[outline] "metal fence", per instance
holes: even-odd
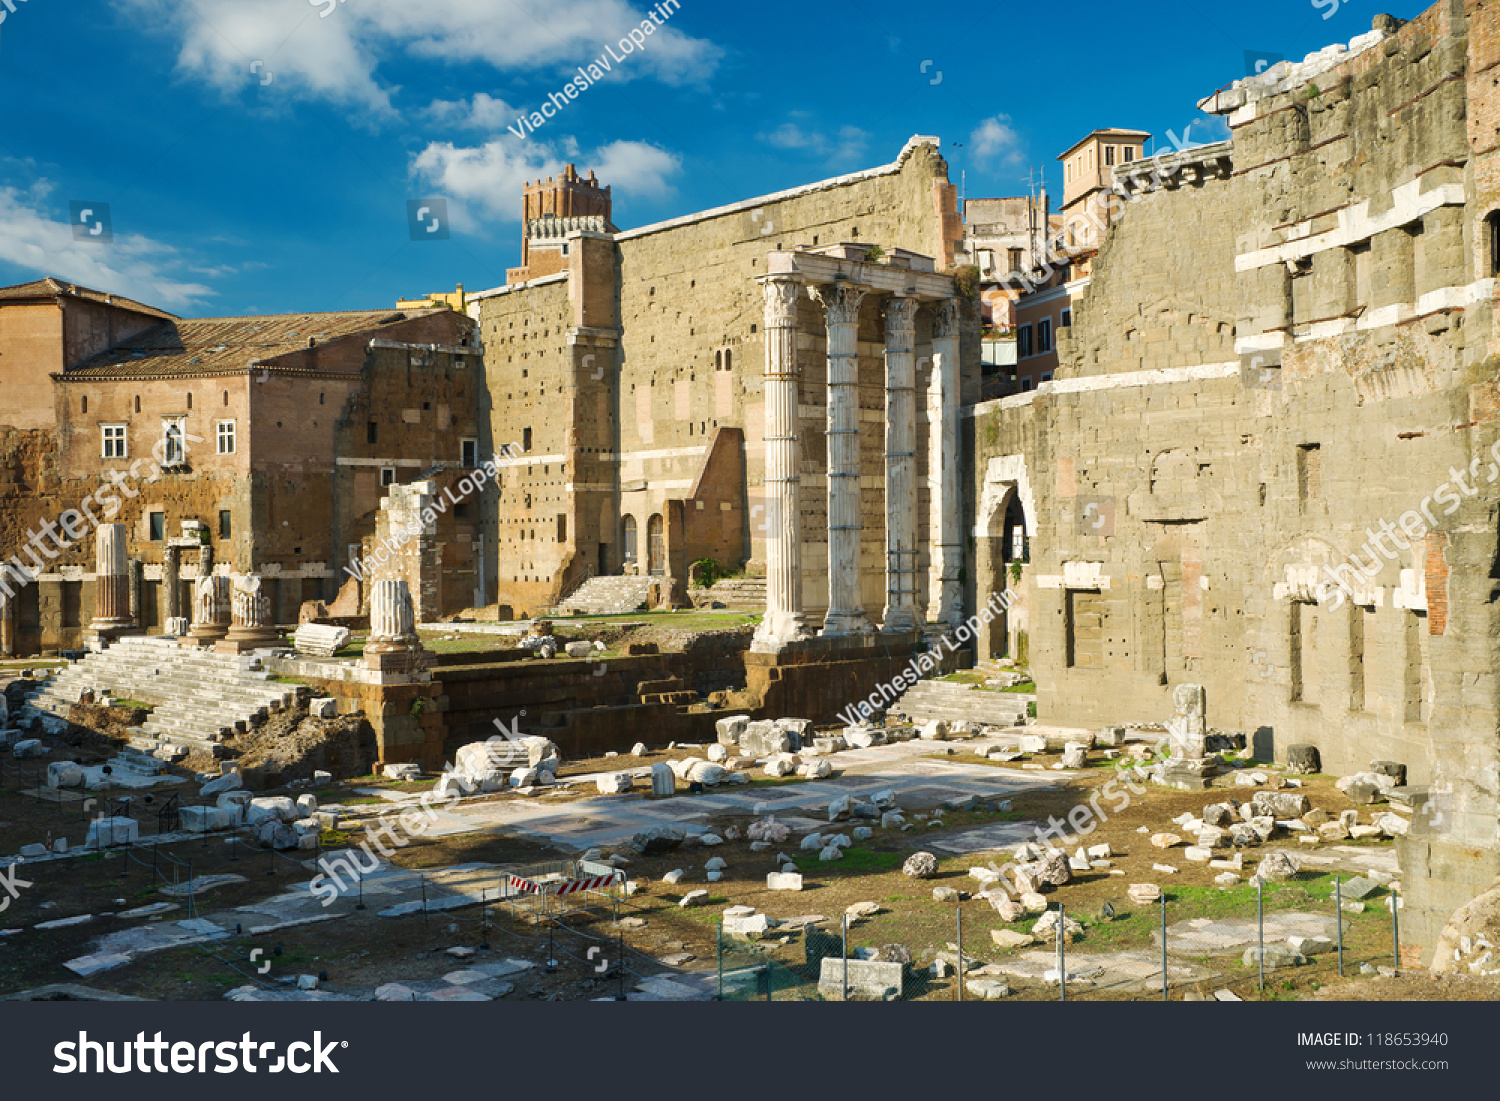
[[[1329,983],[1418,965],[1413,948],[1400,945],[1400,896],[1362,877],[1303,870],[1284,882],[1213,887],[1167,887],[1153,903],[1106,903],[1072,910],[1054,903],[1049,911],[1008,924],[979,900],[920,919],[885,912],[757,932],[729,919],[718,928],[717,995],[724,1000],[784,1001],[893,1000],[1096,1000],[1269,999],[1304,996]]]

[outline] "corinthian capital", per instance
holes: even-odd
[[[797,319],[797,309],[801,292],[801,280],[794,276],[772,276],[762,280],[765,308],[764,321],[767,328],[782,327],[793,327]]]
[[[919,302],[914,298],[893,296],[887,301],[884,312],[887,332],[912,332],[915,328],[915,318]]]
[[[824,306],[827,326],[857,324],[861,303],[867,292],[867,288],[846,283],[818,285],[810,289],[812,296]]]

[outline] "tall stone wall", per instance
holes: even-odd
[[[1067,337],[1055,383],[971,411],[978,599],[1004,583],[994,548],[996,520],[1011,496],[1030,492],[1029,649],[1044,720],[1078,724],[1163,719],[1176,683],[1206,684],[1212,725],[1249,731],[1259,754],[1283,757],[1289,743],[1316,743],[1330,772],[1356,772],[1376,759],[1401,760],[1442,809],[1437,833],[1404,847],[1403,870],[1417,938],[1496,872],[1499,771],[1495,653],[1496,510],[1500,503],[1492,265],[1485,219],[1496,207],[1492,134],[1470,120],[1495,117],[1496,14],[1490,6],[1443,2],[1315,81],[1234,109],[1227,167],[1208,153],[1180,155],[1181,172],[1122,206]]]

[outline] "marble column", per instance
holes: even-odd
[[[959,446],[959,303],[951,299],[938,303],[934,311],[932,344],[933,362],[928,398],[929,426],[928,480],[930,521],[929,622],[955,628],[963,621],[961,506],[961,479]]]
[[[237,653],[276,647],[281,639],[275,629],[270,598],[262,591],[263,583],[259,575],[236,575],[231,581],[230,605],[231,617],[227,635],[214,646],[218,652]]]
[[[13,597],[7,595],[4,590],[0,590],[0,656],[15,656],[15,601]]]
[[[753,651],[776,653],[788,643],[812,636],[803,607],[801,559],[800,455],[798,413],[798,372],[796,364],[796,327],[802,280],[796,276],[777,275],[762,277],[766,356],[764,390],[765,412],[764,509],[766,528],[767,610],[752,642]]]
[[[887,599],[882,629],[892,633],[913,631],[922,625],[917,600],[917,512],[914,342],[917,299],[893,295],[885,307],[886,347],[886,484]]]
[[[827,499],[829,599],[822,634],[828,636],[869,633],[874,629],[864,611],[861,590],[861,542],[862,520],[858,369],[857,349],[859,308],[869,288],[843,283],[815,287],[812,292],[825,308],[828,351],[827,365]]]
[[[408,583],[403,579],[381,579],[373,582],[371,589],[371,632],[364,649],[364,659],[367,667],[386,672],[412,672],[432,664],[433,656],[424,649],[417,631],[414,607]]]
[[[211,645],[224,638],[228,632],[231,620],[231,598],[230,579],[226,576],[209,573],[200,575],[194,585],[191,634],[192,638],[198,645]]]
[[[125,524],[101,524],[96,531],[96,569],[95,590],[96,612],[88,633],[97,640],[106,643],[133,629],[135,623],[130,611],[130,584],[127,556],[127,529]]]
[[[169,622],[182,616],[180,593],[181,547],[168,544],[163,550],[163,563],[161,584],[164,598],[164,619]]]

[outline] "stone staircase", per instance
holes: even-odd
[[[969,685],[939,680],[922,680],[909,689],[890,706],[889,713],[918,724],[933,720],[966,721],[1001,726],[1014,726],[1027,715],[1028,703],[1034,698],[1028,695],[977,689]]]
[[[639,610],[647,601],[653,577],[648,576],[600,576],[590,578],[552,611],[556,615],[626,615]]]
[[[692,596],[699,607],[706,607],[712,602],[722,603],[727,609],[743,611],[764,612],[766,605],[766,579],[762,577],[740,577],[723,579],[706,589],[693,590]]]
[[[269,682],[270,673],[252,669],[253,655],[232,655],[180,647],[171,639],[127,635],[103,651],[91,654],[49,679],[28,697],[25,711],[35,715],[64,718],[83,690],[92,689],[99,695],[114,695],[153,705],[151,717],[140,727],[132,728],[131,746],[158,759],[174,759],[194,750],[223,756],[222,739],[264,722],[270,714],[289,707],[309,689]]]

